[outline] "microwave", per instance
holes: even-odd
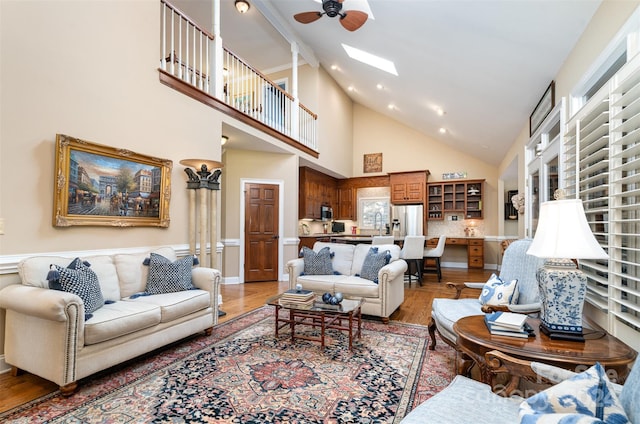
[[[324,221],[331,221],[333,218],[333,211],[331,207],[329,206],[321,206],[321,219]]]

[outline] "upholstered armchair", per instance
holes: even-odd
[[[531,239],[521,239],[511,243],[504,253],[503,260],[499,277],[505,281],[517,280],[519,295],[517,303],[506,306],[483,306],[478,298],[460,298],[463,290],[473,288],[481,290],[485,283],[447,283],[447,286],[457,290],[453,299],[435,298],[432,304],[431,320],[429,326],[429,331],[431,339],[430,349],[434,350],[436,343],[435,332],[438,332],[443,340],[455,348],[457,336],[453,329],[454,324],[460,319],[464,317],[502,310],[527,314],[539,312],[540,308],[538,288],[536,278],[536,271],[543,263],[543,259],[532,256],[526,253],[532,241]]]
[[[540,414],[532,417],[544,417],[548,414],[549,421],[541,420],[541,422],[566,422],[557,420],[560,413],[552,408],[557,401],[564,398],[567,409],[574,405],[569,398],[573,396],[587,402],[580,402],[581,412],[573,415],[574,419],[581,414],[589,415],[597,409],[590,402],[590,396],[579,396],[579,392],[574,384],[586,381],[585,373],[574,379],[575,373],[546,364],[520,360],[497,351],[491,351],[486,354],[487,362],[494,373],[509,373],[514,381],[522,379],[538,383],[554,384],[542,392],[527,398],[528,402],[524,403],[525,399],[516,395],[517,386],[508,384],[499,395],[493,392],[490,386],[460,375],[456,376],[449,386],[414,409],[402,420],[400,424],[415,424],[429,422],[462,424],[467,423],[501,423],[534,422],[534,420],[521,421],[520,413],[526,413],[529,405],[538,406]],[[606,381],[609,385],[605,391],[601,386],[596,386],[592,389],[586,388],[586,392],[597,398],[606,401],[606,407],[616,406],[622,409],[631,424],[640,424],[640,404],[637,400],[640,395],[640,363],[637,359],[623,386]],[[604,396],[610,386],[615,394],[617,402],[610,396]],[[610,420],[605,422],[627,422]],[[584,416],[587,420],[594,417]],[[563,411],[565,415],[571,412]],[[597,382],[603,382],[604,378]]]

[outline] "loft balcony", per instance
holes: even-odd
[[[161,0],[160,69],[160,80],[169,86],[255,127],[256,127],[312,156],[318,157],[317,138],[317,116],[296,98],[222,45],[220,40],[166,0]],[[293,73],[297,72],[294,62]]]

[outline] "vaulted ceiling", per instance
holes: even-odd
[[[267,72],[291,66],[291,41],[300,44],[301,60],[324,67],[354,101],[396,120],[430,137],[465,152],[470,152],[485,162],[497,165],[527,123],[530,115],[543,93],[554,78],[600,4],[599,0],[368,0],[372,16],[358,31],[351,32],[344,29],[336,18],[325,17],[306,25],[294,21],[293,15],[300,12],[322,9],[322,4],[313,0],[248,0],[252,7],[244,14],[237,13],[232,0],[221,0],[221,31],[224,45],[257,68]],[[349,58],[342,47],[342,42],[394,62],[399,76],[392,75]],[[362,0],[343,0],[344,10],[366,10]],[[439,107],[445,114],[437,114]]]

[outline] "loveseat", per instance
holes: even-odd
[[[177,259],[175,251],[169,247],[162,247],[148,252],[90,256],[75,259],[70,257],[38,256],[22,260],[18,266],[20,284],[9,285],[0,291],[0,307],[6,309],[5,348],[5,360],[15,371],[24,370],[56,383],[64,395],[70,395],[76,390],[78,380],[97,372],[201,331],[209,333],[217,322],[220,273],[215,269],[192,266],[193,259],[188,257]],[[96,276],[100,293],[91,293],[88,298],[85,290],[77,294],[51,286],[66,280],[67,275],[81,275],[83,289],[92,285]],[[174,292],[176,274],[189,288]],[[86,310],[85,303],[92,304],[95,298],[101,299],[96,310]],[[151,286],[150,274],[158,277]]]
[[[333,293],[341,292],[344,297],[360,297],[365,299],[362,308],[363,314],[381,317],[383,322],[388,323],[389,317],[404,301],[404,274],[407,269],[407,263],[400,256],[400,247],[393,244],[373,246],[369,244],[350,244],[338,243],[316,242],[312,250],[317,254],[324,250],[330,251],[330,269],[326,270],[321,274],[305,272],[305,259],[309,265],[311,255],[289,261],[286,266],[289,277],[289,286],[292,290],[300,283],[305,290],[311,290],[320,295],[326,292]],[[379,268],[363,270],[364,262],[371,263],[376,262],[368,260],[367,256],[372,248],[377,251],[377,257],[385,256],[386,258]]]

